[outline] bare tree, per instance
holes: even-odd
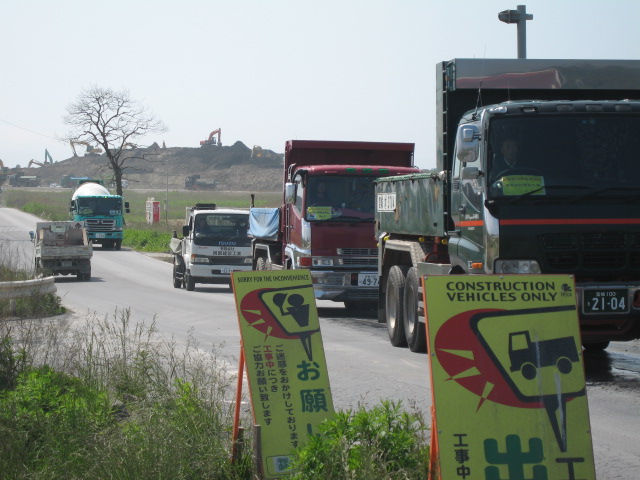
[[[71,126],[72,130],[68,135],[68,140],[76,142],[86,142],[99,145],[105,152],[108,162],[106,166],[113,174],[118,196],[122,194],[122,183],[123,173],[128,167],[127,162],[136,157],[128,147],[137,146],[136,141],[151,133],[162,133],[167,130],[166,126],[152,114],[139,102],[131,98],[129,92],[125,90],[116,92],[111,89],[94,86],[82,91],[75,102],[68,105],[66,109],[67,113],[63,118],[65,124]]]

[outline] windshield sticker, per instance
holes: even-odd
[[[314,206],[308,208],[307,211],[308,215],[308,219],[313,220],[319,220],[330,219],[332,216],[332,206]]]
[[[536,191],[535,192],[530,195],[546,195],[544,184],[544,176],[526,175],[512,175],[510,176],[503,176],[501,180],[503,187],[503,195],[521,195]]]

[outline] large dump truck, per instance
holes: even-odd
[[[54,222],[36,222],[36,232],[29,232],[35,247],[35,265],[36,271],[49,272],[53,275],[76,275],[79,280],[89,281],[91,277],[91,260],[93,252],[86,230],[81,222],[67,221],[58,221]]]
[[[426,347],[425,322],[420,279],[425,275],[550,274],[574,275],[583,347],[595,350],[605,349],[611,340],[624,341],[640,338],[640,172],[637,153],[640,149],[640,101],[628,99],[640,99],[640,61],[595,60],[455,59],[437,65],[437,173],[378,179],[376,187],[376,224],[379,243],[379,322],[386,322],[391,344],[422,352]]]
[[[378,177],[420,172],[413,164],[414,143],[402,143],[291,140],[286,143],[283,170],[283,204],[278,208],[251,208],[250,233],[253,238],[253,265],[256,270],[306,269],[310,271],[316,299],[344,302],[346,308],[354,310],[375,306],[377,299],[377,253],[373,227],[374,217],[373,181]]]

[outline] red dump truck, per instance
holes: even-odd
[[[418,173],[419,169],[413,165],[414,143],[404,143],[290,140],[286,143],[283,170],[283,205],[278,208],[250,208],[250,233],[253,238],[253,269],[260,270],[308,269],[311,273],[316,298],[344,303],[347,308],[375,306],[377,299],[377,251],[374,233],[374,178]]]

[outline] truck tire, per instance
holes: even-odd
[[[185,274],[185,282],[186,290],[189,291],[194,291],[195,287],[195,282],[193,278],[188,271]]]
[[[418,312],[419,288],[419,280],[416,267],[412,267],[408,270],[405,282],[403,311],[404,317],[404,331],[409,349],[413,352],[424,352],[427,350],[426,345],[426,333],[425,324],[420,322]]]
[[[122,240],[117,240],[115,241],[114,242],[114,246],[115,250],[121,250]]]
[[[174,262],[173,269],[173,284],[174,288],[181,288],[183,283],[181,278],[178,278],[177,273],[178,268],[176,264]]]
[[[385,317],[387,325],[388,334],[392,345],[398,347],[403,347],[407,345],[407,341],[403,325],[403,310],[406,275],[409,267],[402,265],[393,265],[389,271],[386,287],[385,295],[386,299],[385,304]]]

